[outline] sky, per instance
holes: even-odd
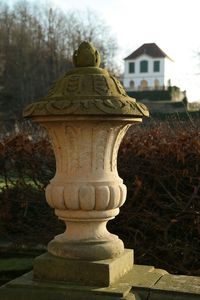
[[[64,11],[73,10],[84,10],[88,9],[94,11],[110,28],[119,45],[119,54],[117,58],[123,70],[123,58],[135,50],[144,43],[155,43],[174,61],[178,76],[176,85],[181,87],[182,90],[186,90],[189,101],[200,101],[200,56],[197,55],[198,51],[200,52],[200,18],[199,14],[200,8],[200,0],[109,0],[51,0],[52,4],[60,8]],[[43,2],[49,3],[49,0],[28,0],[28,2]],[[8,0],[8,4],[16,1],[14,0]]]

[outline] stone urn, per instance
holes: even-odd
[[[129,97],[118,80],[112,76],[104,69],[100,68],[100,54],[89,42],[83,42],[74,54],[73,59],[75,67],[54,83],[47,96],[39,101],[28,106],[24,111],[24,116],[30,118],[35,122],[46,128],[51,139],[56,159],[56,173],[54,177],[46,188],[46,198],[48,203],[55,211],[56,216],[66,223],[66,231],[53,239],[48,245],[48,252],[55,256],[69,259],[94,261],[115,258],[121,255],[124,250],[124,243],[115,235],[110,233],[106,227],[107,222],[119,214],[119,209],[126,199],[126,187],[118,174],[117,167],[117,155],[120,144],[128,128],[135,122],[141,121],[143,116],[148,116],[148,111],[143,104],[136,103],[135,99]]]

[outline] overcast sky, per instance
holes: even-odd
[[[52,0],[51,2],[65,11],[74,9],[85,10],[88,8],[96,12],[110,27],[120,46],[119,60],[123,67],[123,58],[129,54],[144,43],[149,43],[154,42],[171,58],[175,61],[176,67],[179,71],[179,77],[176,82],[182,89],[186,89],[190,101],[200,100],[200,57],[198,61],[197,55],[198,49],[200,52],[200,0],[110,0]],[[37,2],[49,3],[49,0],[28,0],[31,2]],[[9,0],[8,3],[16,2],[14,0]]]

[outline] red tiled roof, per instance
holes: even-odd
[[[166,57],[171,60],[164,51],[163,51],[154,43],[145,43],[137,49],[124,59],[126,60],[130,59],[134,59],[144,54],[148,55],[154,58]]]

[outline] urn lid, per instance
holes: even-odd
[[[106,115],[121,116],[125,115],[131,117],[136,117],[149,116],[149,112],[144,104],[137,103],[135,99],[128,96],[121,84],[116,78],[108,73],[108,71],[99,67],[100,63],[100,54],[89,42],[82,42],[77,50],[75,51],[73,56],[74,68],[68,72],[54,83],[46,96],[39,101],[29,105],[25,108],[24,113],[25,118],[26,117],[52,115]]]

